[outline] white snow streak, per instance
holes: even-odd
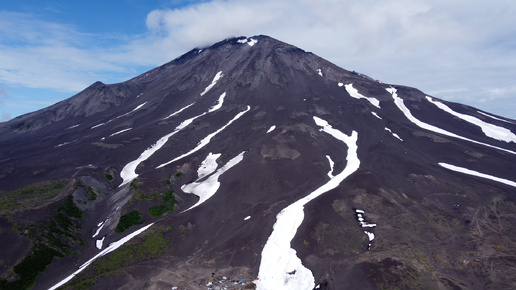
[[[184,121],[179,125],[178,125],[174,131],[166,135],[159,139],[156,143],[152,145],[143,152],[141,154],[137,159],[130,162],[122,169],[120,175],[123,180],[119,187],[124,185],[130,182],[138,176],[135,171],[138,165],[142,162],[146,160],[151,156],[165,144],[168,140],[171,137],[194,121],[195,119],[205,115],[207,113],[215,111],[221,107],[226,93],[224,92],[219,98],[217,104],[210,108],[208,111]]]
[[[379,100],[375,99],[376,98],[367,97],[359,93],[358,90],[353,87],[352,84],[348,84],[344,86],[346,90],[350,96],[357,99],[361,99],[361,98],[365,99],[371,103],[373,105],[381,109]]]
[[[90,129],[93,129],[101,126],[105,124],[106,123],[100,123],[102,124],[98,124],[91,127]]]
[[[193,105],[194,104],[195,104],[195,102],[186,106],[175,112],[171,114],[165,118],[163,120],[167,119],[180,113],[184,110]]]
[[[75,128],[79,126],[81,124],[75,124],[77,125],[73,125],[67,128],[66,130]]]
[[[328,175],[331,179],[332,178],[334,177],[333,173],[334,167],[334,163],[330,156],[328,155],[326,155],[327,158],[329,162],[330,168],[330,172],[329,170]]]
[[[401,141],[402,141],[404,140],[400,138],[398,134],[397,136],[397,134],[392,132],[391,129],[390,129],[386,127],[385,126],[385,130],[391,133],[393,136]]]
[[[56,148],[70,144],[76,141],[77,140],[72,140],[74,141],[66,142],[62,143],[55,146],[54,147]]]
[[[403,100],[397,96],[396,89],[391,87],[392,88],[386,88],[387,91],[392,94],[392,96],[396,105],[409,120],[421,128],[441,134],[452,137],[471,142],[477,144],[493,148],[510,153],[516,155],[516,152],[511,151],[506,149],[495,146],[470,139],[447,131],[432,125],[422,122],[413,116],[408,108],[404,104]]]
[[[439,163],[439,165],[448,169],[451,170],[462,173],[479,177],[492,180],[498,182],[515,187],[516,187],[516,182],[509,180],[482,173],[465,168],[452,165],[445,163]]]
[[[90,128],[93,129],[102,126],[113,121],[117,119],[128,115],[138,110],[144,106],[147,102],[144,102],[144,103],[137,106],[136,108],[129,112],[119,116],[104,123],[99,124],[92,127]]]
[[[375,112],[371,111],[371,115],[372,114],[379,119],[383,119]]]
[[[273,131],[276,127],[275,125],[274,125],[270,127],[266,133],[269,133]]]
[[[217,81],[222,77],[223,77],[222,71],[219,71],[215,76],[210,85],[208,85],[202,93],[199,94],[202,96],[208,92],[212,87],[216,85]]]
[[[105,219],[107,220],[98,224],[98,228],[92,237],[93,238],[95,238],[100,232],[104,226],[108,219]]]
[[[110,135],[108,136],[110,137],[120,134],[127,131],[131,130],[133,128],[126,128],[128,129],[124,129],[122,130],[117,132]]]
[[[281,211],[276,217],[277,219],[272,232],[265,245],[262,252],[262,258],[259,270],[259,280],[254,282],[258,289],[313,289],[315,285],[315,280],[311,271],[303,266],[300,259],[296,256],[296,251],[289,246],[303,220],[304,216],[304,205],[315,198],[326,192],[335,188],[348,176],[357,170],[360,164],[357,154],[357,146],[356,144],[358,136],[357,132],[353,131],[351,137],[345,134],[336,129],[334,129],[324,120],[314,116],[314,120],[318,126],[323,127],[320,130],[331,135],[337,139],[342,141],[348,146],[347,155],[347,164],[343,171],[332,178],[326,183],[305,197],[295,202]]]
[[[157,169],[165,166],[192,154],[208,144],[211,140],[211,139],[244,114],[250,110],[250,105],[249,107],[248,105],[246,110],[239,113],[231,120],[225,125],[213,133],[209,134],[208,136],[201,140],[195,148],[188,152],[168,162],[162,164],[155,168]]]
[[[51,287],[49,290],[53,290],[58,288],[65,284],[82,271],[89,265],[98,258],[107,254],[115,250],[121,246],[153,225],[152,223],[130,234],[116,242],[110,244],[109,246],[82,265],[72,274],[58,283]]]
[[[516,136],[509,130],[503,127],[497,126],[483,121],[475,117],[468,115],[460,113],[454,111],[446,105],[440,102],[436,101],[431,98],[427,96],[427,100],[446,112],[481,128],[483,132],[486,136],[500,141],[504,141],[508,143],[512,142],[516,142]]]
[[[248,217],[244,218],[244,220],[248,220],[252,217],[250,216],[246,216]]]
[[[195,204],[183,212],[190,210],[194,208],[203,203],[214,195],[217,191],[220,186],[220,182],[218,180],[219,176],[243,160],[244,151],[238,155],[229,161],[222,167],[216,171],[204,181],[198,181],[202,178],[200,176],[195,182],[184,185],[180,188],[186,193],[191,193],[199,196],[199,201]]]
[[[495,117],[486,113],[480,111],[476,111],[479,113],[483,115],[491,118],[497,120],[513,124],[515,124],[515,123],[510,121]]]

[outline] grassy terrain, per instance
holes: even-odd
[[[52,262],[55,257],[61,258],[73,253],[73,248],[79,245],[84,245],[84,241],[80,238],[81,220],[84,214],[75,204],[71,195],[69,195],[58,208],[54,216],[48,221],[43,221],[28,225],[19,226],[18,230],[24,233],[31,241],[32,247],[28,255],[23,258],[12,270],[15,275],[7,279],[0,280],[0,289],[27,289],[32,287],[38,275]]]
[[[157,257],[169,248],[169,242],[163,236],[164,232],[170,231],[172,227],[166,228],[151,228],[147,230],[148,232],[143,233],[141,237],[138,237],[111,253],[98,259],[90,265],[88,269],[70,282],[64,289],[88,289],[95,285],[97,278],[105,275],[110,276],[119,271],[145,260]]]
[[[44,202],[58,196],[61,191],[63,191],[70,182],[70,180],[64,179],[63,180],[53,181],[47,181],[29,185],[13,191],[0,198],[0,216],[8,217],[12,214],[34,208],[40,205]]]
[[[163,203],[159,205],[155,206],[149,208],[149,214],[154,217],[159,217],[167,213],[170,213],[174,211],[174,207],[177,202],[174,196],[174,191],[171,190],[163,194],[162,201]]]
[[[120,233],[124,232],[126,230],[130,227],[134,225],[138,225],[144,223],[141,219],[142,215],[142,212],[138,210],[134,210],[132,211],[127,213],[121,216],[118,224],[116,228],[115,227],[115,232]]]

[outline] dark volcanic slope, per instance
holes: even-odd
[[[247,280],[268,279],[261,265],[263,251],[280,211],[330,181],[329,169],[336,175],[350,164],[347,143],[322,130],[313,117],[322,118],[344,136],[356,131],[359,168],[337,185],[304,206],[304,217],[290,244],[313,277],[312,287],[331,289],[422,288],[515,288],[516,246],[515,226],[516,123],[486,114],[471,107],[430,98],[414,88],[381,83],[366,76],[344,70],[315,55],[265,36],[229,39],[205,49],[195,49],[166,64],[121,84],[107,85],[97,82],[73,97],[42,110],[0,124],[0,187],[4,209],[5,241],[22,241],[19,248],[2,255],[2,276],[12,282],[18,277],[8,270],[28,253],[20,249],[30,242],[32,253],[44,244],[67,257],[54,260],[36,280],[36,288],[50,288],[99,252],[95,243],[102,238],[103,248],[142,226],[136,225],[121,233],[114,232],[121,215],[140,211],[142,224],[156,223],[128,244],[140,255],[128,256],[124,247],[97,261],[71,282],[94,288],[171,288],[204,289],[198,285],[225,276]],[[68,195],[85,217],[73,217],[69,226],[53,220],[66,209]],[[64,180],[54,193],[46,196],[35,190],[55,180]],[[195,208],[182,213],[200,200],[183,185],[201,183],[203,197]],[[287,270],[277,275],[299,283],[300,271]],[[166,213],[173,189],[176,209],[155,218],[157,206]],[[72,234],[34,230],[54,224]],[[61,250],[50,237],[55,237],[75,251]],[[362,217],[377,227],[361,227],[356,219]],[[28,194],[14,190],[32,184]],[[199,178],[201,162],[209,175]],[[375,235],[370,245],[364,230]],[[486,179],[465,169],[489,175]],[[81,237],[83,245],[69,236]]]

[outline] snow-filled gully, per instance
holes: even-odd
[[[191,193],[196,195],[200,198],[198,202],[189,208],[183,211],[184,212],[188,211],[200,205],[213,196],[217,191],[220,186],[219,177],[225,172],[242,161],[245,152],[243,152],[230,160],[222,167],[216,170],[217,166],[216,159],[222,154],[212,154],[211,152],[201,164],[198,170],[198,176],[197,180],[191,183],[183,185],[181,188],[185,193]],[[205,176],[209,176],[205,180]]]
[[[439,165],[450,170],[470,175],[483,178],[488,179],[505,184],[511,186],[516,187],[516,182],[509,180],[482,173],[465,168],[445,163],[439,163]]]
[[[190,124],[196,119],[209,113],[213,112],[217,110],[222,106],[226,93],[224,92],[219,98],[217,104],[212,107],[207,111],[199,115],[193,117],[184,121],[176,127],[174,131],[166,135],[161,138],[155,143],[145,150],[137,159],[130,162],[122,168],[120,175],[123,180],[123,182],[119,185],[122,186],[130,182],[135,179],[138,175],[135,171],[138,165],[149,158],[165,144],[168,140],[171,137],[183,129]],[[188,107],[192,105],[188,105]]]
[[[380,103],[378,99],[370,97],[367,97],[359,93],[357,89],[352,86],[352,84],[346,84],[344,86],[349,95],[354,98],[359,99],[365,99],[371,103],[373,105],[378,108],[382,108],[380,106]],[[339,86],[341,86],[344,84],[340,83],[339,82]]]
[[[199,150],[205,146],[210,142],[212,138],[222,131],[236,120],[240,118],[243,115],[250,110],[250,106],[247,106],[247,109],[239,113],[225,125],[216,131],[210,134],[200,141],[195,148],[184,154],[177,157],[172,160],[162,164],[156,167],[156,169],[158,169],[183,158],[192,154]]]
[[[430,102],[435,105],[439,108],[448,113],[463,120],[468,122],[481,128],[482,132],[488,137],[492,138],[496,140],[503,141],[508,143],[512,142],[516,142],[516,135],[508,129],[485,122],[475,117],[468,115],[460,113],[454,111],[446,105],[431,98],[427,96],[426,99]]]
[[[85,269],[98,258],[103,256],[115,250],[150,227],[154,224],[152,223],[132,233],[117,241],[112,243],[106,248],[89,260],[83,264],[73,273],[61,281],[50,288],[50,290],[56,289],[60,287],[65,284]],[[104,239],[102,239],[102,243]]]
[[[485,143],[470,139],[456,134],[442,129],[432,125],[423,122],[414,117],[410,111],[405,105],[403,100],[397,96],[397,90],[392,87],[385,89],[392,95],[395,104],[407,118],[413,123],[419,127],[423,129],[431,131],[444,135],[456,138],[474,143],[492,148],[510,153],[516,155],[516,152],[506,149]]]
[[[335,188],[347,177],[358,169],[360,164],[357,153],[357,145],[358,133],[355,131],[349,136],[334,128],[326,121],[320,118],[313,116],[314,120],[317,125],[321,127],[320,131],[324,132],[347,144],[347,164],[343,171],[333,176],[333,163],[329,157],[330,169],[328,176],[331,176],[329,181],[308,195],[295,202],[284,209],[276,216],[276,222],[273,227],[273,230],[266,243],[262,251],[258,279],[255,283],[258,289],[313,289],[315,285],[315,280],[311,271],[303,266],[301,261],[297,256],[295,250],[291,248],[290,244],[296,233],[304,218],[304,205],[322,194]]]

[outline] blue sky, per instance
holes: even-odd
[[[383,82],[415,87],[432,96],[473,106],[491,113],[516,119],[516,19],[516,2],[501,0],[452,1],[432,0],[318,0],[214,0],[210,1],[172,0],[139,1],[135,0],[105,1],[24,1],[2,0],[0,11],[0,122],[22,114],[40,109],[73,95],[97,80],[106,83],[121,82],[169,61],[195,47],[207,46],[225,38],[233,36],[265,34],[312,52],[344,68],[366,74]]]

